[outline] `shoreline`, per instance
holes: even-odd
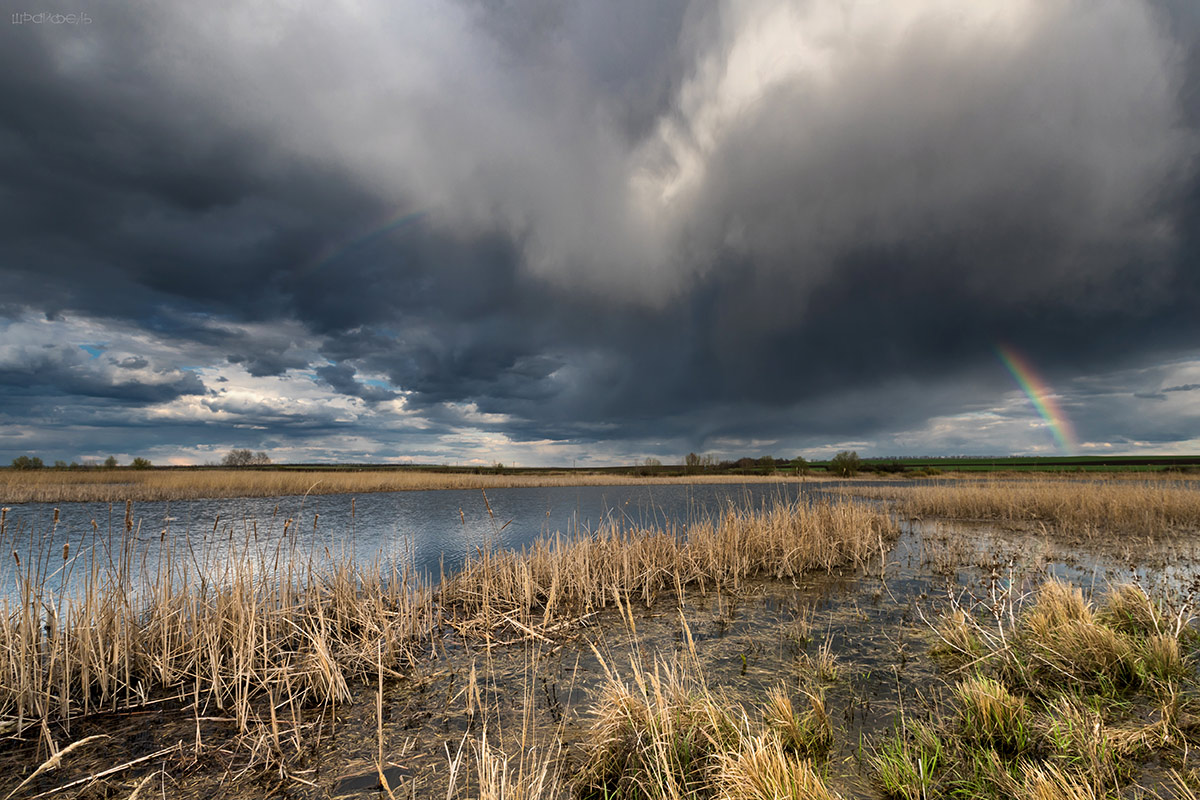
[[[0,475],[0,504],[84,502],[164,501],[253,497],[379,493],[384,492],[585,486],[631,486],[644,485],[818,483],[844,480],[827,475],[680,475],[646,476],[598,473],[451,473],[379,470],[363,471],[283,470],[231,470],[223,469],[179,471],[131,470],[78,471],[6,471]]]

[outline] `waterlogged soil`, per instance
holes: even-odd
[[[801,690],[821,694],[833,723],[835,745],[819,768],[830,786],[846,798],[880,798],[869,762],[879,742],[899,724],[900,714],[927,707],[946,694],[948,676],[929,654],[935,638],[930,624],[952,600],[982,609],[1010,588],[1021,596],[1051,575],[1099,592],[1113,583],[1137,579],[1149,592],[1187,598],[1200,588],[1200,543],[1194,536],[1135,540],[1116,536],[1069,537],[1036,527],[950,524],[910,521],[891,550],[864,568],[811,575],[796,581],[760,580],[727,591],[689,594],[683,609],[670,602],[604,610],[572,626],[568,635],[545,641],[522,636],[516,629],[497,630],[493,645],[448,634],[405,678],[384,678],[381,698],[374,682],[356,686],[353,701],[331,709],[296,712],[285,704],[260,706],[264,733],[238,742],[236,721],[212,706],[197,712],[184,701],[165,701],[131,714],[93,717],[53,735],[59,746],[99,734],[13,796],[29,798],[82,780],[78,786],[54,796],[126,797],[144,782],[143,796],[205,797],[386,798],[379,769],[397,798],[444,797],[456,758],[482,736],[508,754],[558,750],[563,776],[576,775],[589,741],[590,708],[608,671],[627,679],[633,664],[686,666],[754,720],[769,690],[782,685],[798,702]],[[48,756],[39,746],[10,739],[0,747],[1,797]],[[458,787],[475,784],[472,758],[461,759]],[[276,737],[287,759],[263,768]],[[1144,788],[1158,788],[1159,775],[1148,767],[1138,779]],[[257,748],[260,764],[247,768],[248,755]]]

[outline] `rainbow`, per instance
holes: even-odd
[[[421,221],[428,213],[427,211],[409,212],[400,211],[390,216],[381,223],[352,238],[326,248],[321,254],[301,269],[301,274],[311,274],[337,260],[352,251],[368,245],[389,233]]]
[[[1021,388],[1029,398],[1037,411],[1049,426],[1055,439],[1066,454],[1071,455],[1076,451],[1076,443],[1071,424],[1059,406],[1053,391],[1046,382],[1039,377],[1027,360],[1010,347],[997,343],[995,350],[1000,360],[1012,374]]]

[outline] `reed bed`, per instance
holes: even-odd
[[[824,502],[811,505],[798,501],[759,511],[729,510],[718,518],[681,529],[627,529],[617,525],[604,526],[597,534],[543,539],[519,552],[481,551],[459,573],[443,581],[440,599],[458,623],[490,629],[510,627],[521,631],[535,624],[545,628],[586,615],[613,602],[613,592],[649,605],[663,594],[682,604],[689,589],[735,588],[745,579],[762,576],[788,578],[810,570],[829,570],[842,565],[857,565],[882,552],[899,531],[889,515],[861,504]]]
[[[265,470],[201,469],[177,470],[22,470],[0,469],[0,503],[165,501],[202,498],[265,497],[312,494],[356,494],[382,492],[451,489],[485,489],[522,487],[636,485],[723,483],[773,483],[797,480],[795,476],[729,475],[638,475],[568,472],[509,473],[474,473],[407,470],[365,470],[345,471],[289,469]]]
[[[5,540],[20,564],[16,596],[0,599],[0,733],[68,731],[73,721],[102,712],[126,712],[163,699],[176,702],[199,718],[215,711],[233,720],[242,739],[266,764],[284,759],[289,748],[298,752],[305,708],[341,703],[366,682],[403,674],[418,660],[434,654],[446,625],[495,645],[501,626],[514,635],[512,641],[542,641],[571,632],[570,622],[619,598],[651,601],[664,589],[682,601],[685,587],[729,585],[754,574],[788,575],[863,561],[896,532],[890,517],[851,503],[725,513],[719,520],[683,531],[625,530],[612,526],[593,535],[542,541],[523,553],[480,552],[435,589],[391,563],[355,564],[331,552],[305,553],[286,534],[268,548],[251,539],[214,553],[197,553],[201,546],[184,537],[149,550],[129,519],[115,542],[103,536],[84,554],[47,541],[28,541],[23,558],[15,541]],[[82,579],[65,581],[68,571],[81,571]]]
[[[879,487],[862,487],[854,493],[894,500],[899,510],[906,515],[936,517],[965,520],[985,520],[1012,523],[1039,522],[1058,529],[1119,531],[1127,534],[1155,535],[1174,530],[1200,528],[1200,485],[1179,482],[1083,481],[1054,480],[1021,482],[993,481],[911,486],[901,490]]]
[[[17,581],[17,597],[0,599],[0,730],[17,733],[55,723],[68,729],[74,719],[105,711],[127,711],[168,696],[190,701],[197,714],[210,707],[233,715],[242,734],[254,727],[254,700],[269,697],[272,708],[286,707],[294,723],[303,705],[348,700],[351,682],[384,669],[391,675],[408,665],[436,622],[431,590],[397,567],[376,563],[360,567],[331,556],[321,560],[279,550],[272,554],[242,547],[221,564],[200,565],[189,542],[163,551],[155,568],[139,568],[139,548],[127,538],[110,550],[97,546],[78,565],[64,546],[60,565],[49,553],[28,561]],[[53,590],[63,569],[83,569],[83,581],[66,596]]]

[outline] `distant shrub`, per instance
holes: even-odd
[[[861,460],[856,451],[840,451],[829,463],[828,470],[841,477],[851,477],[858,473],[863,467]]]
[[[21,470],[40,469],[44,467],[43,461],[40,457],[23,455],[13,459],[11,466],[14,469]]]
[[[150,460],[140,457],[135,457],[130,466],[135,469],[149,469],[152,465]]]

